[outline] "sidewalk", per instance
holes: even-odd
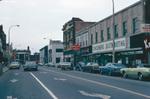
[[[9,68],[5,66],[6,67],[0,67],[0,76],[4,74],[3,73],[9,70]]]
[[[9,68],[7,67],[3,67],[3,71],[2,69],[3,73],[9,70]]]

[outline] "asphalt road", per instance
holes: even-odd
[[[24,72],[22,69],[18,70],[10,70],[0,77],[0,99],[150,99],[150,82],[148,81],[140,81],[128,79],[125,79],[118,77],[103,76],[98,74],[93,74],[75,71],[63,71],[55,68],[47,67],[41,67],[40,66],[39,71],[30,71]]]

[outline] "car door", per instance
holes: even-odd
[[[131,67],[126,70],[126,73],[129,77],[133,77],[135,74],[134,69],[135,71],[135,67]]]

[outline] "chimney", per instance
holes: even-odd
[[[28,52],[30,49],[29,45],[27,48]]]

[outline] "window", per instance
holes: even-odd
[[[138,18],[136,17],[137,18],[133,18],[133,33],[136,33],[138,30]]]
[[[115,25],[114,28],[114,34],[115,38],[118,38],[118,25]]]
[[[98,33],[96,31],[95,36],[95,43],[99,42],[98,41]]]
[[[102,29],[101,32],[101,41],[104,41],[104,34]]]
[[[60,62],[60,58],[56,58],[56,63],[59,63]]]
[[[56,49],[56,52],[63,52],[63,49]]]
[[[127,33],[127,22],[125,20],[123,23],[123,35],[124,37]]]
[[[93,44],[93,34],[91,34],[91,44]]]
[[[86,47],[88,42],[86,39]]]
[[[110,28],[107,28],[107,38],[109,41],[111,37],[110,36]]]

